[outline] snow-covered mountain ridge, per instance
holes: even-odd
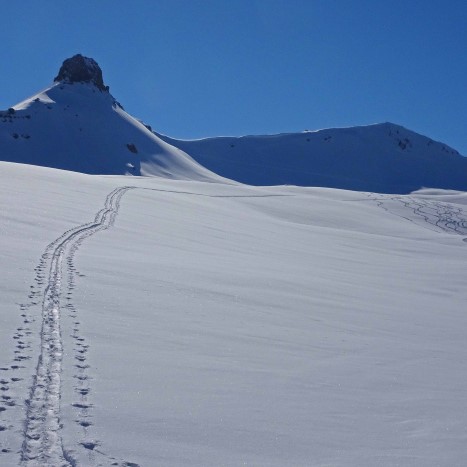
[[[77,55],[64,61],[52,86],[5,111],[0,112],[0,160],[62,169],[92,174],[105,174],[159,176],[170,178],[219,181],[223,177],[252,185],[283,185],[318,186],[392,193],[406,193],[425,187],[467,190],[467,159],[445,144],[439,143],[397,125],[388,123],[359,127],[331,129],[265,136],[221,137],[189,141],[180,140],[159,134],[127,113],[110,93],[102,78],[102,71],[93,59]]]
[[[455,149],[409,130],[401,126],[389,123],[347,128],[338,128],[277,135],[209,138],[191,141],[185,141],[158,135],[167,142],[187,152],[202,165],[217,173],[240,182],[255,185],[281,185],[320,186],[354,190],[393,193],[406,193],[425,187],[467,190],[467,159],[459,154]]]
[[[161,140],[138,121],[129,115],[110,93],[95,68],[97,64],[91,58],[83,62],[92,68],[88,70],[74,66],[64,70],[65,61],[54,84],[35,95],[0,113],[0,159],[5,161],[30,164],[91,174],[134,175],[160,176],[168,178],[216,181],[220,178],[194,161],[185,153]]]

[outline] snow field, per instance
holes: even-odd
[[[123,195],[113,226],[85,238],[63,264],[64,295],[60,301],[60,325],[63,348],[60,403],[60,434],[66,455],[78,465],[206,465],[461,466],[465,457],[465,360],[466,291],[465,194],[446,192],[423,192],[404,197],[326,189],[287,187],[254,187],[195,182],[132,178],[134,188]],[[1,163],[2,242],[0,246],[2,274],[0,310],[3,378],[9,378],[3,393],[17,404],[0,413],[2,458],[4,465],[18,465],[24,439],[25,401],[30,390],[40,348],[41,305],[39,299],[47,284],[35,283],[36,268],[46,246],[72,228],[91,222],[112,190],[128,184],[128,178],[80,175],[48,169]],[[26,305],[30,335],[23,336],[22,368],[12,371],[17,332],[25,334],[21,304]],[[13,372],[24,380],[12,382]]]

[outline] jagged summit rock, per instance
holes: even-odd
[[[94,59],[77,54],[72,57],[65,60],[62,65],[57,76],[54,79],[55,82],[62,81],[69,83],[80,82],[87,82],[92,83],[99,89],[103,91],[108,91],[109,87],[104,85],[102,74],[102,70]]]

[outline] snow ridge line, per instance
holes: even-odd
[[[60,433],[61,426],[60,419],[60,402],[61,368],[63,353],[63,346],[60,327],[60,300],[62,288],[62,272],[64,260],[72,255],[81,242],[87,237],[112,226],[117,215],[121,197],[129,190],[135,188],[126,186],[114,189],[106,198],[104,206],[96,215],[93,222],[83,224],[67,231],[47,246],[41,259],[40,268],[49,263],[48,277],[42,300],[42,320],[40,353],[30,392],[30,396],[26,403],[26,418],[24,424],[24,440],[20,452],[23,465],[32,467],[42,465],[71,466],[75,465],[72,456],[66,452],[62,445]]]

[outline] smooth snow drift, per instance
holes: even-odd
[[[407,196],[293,187],[256,187],[152,178],[131,178],[133,189],[127,191],[129,177],[91,176],[30,166],[0,163],[0,209],[2,220],[0,303],[0,464],[5,465],[57,465],[272,466],[462,466],[467,453],[465,440],[466,370],[466,322],[467,196],[462,192],[426,190]],[[36,419],[51,421],[42,426]]]

